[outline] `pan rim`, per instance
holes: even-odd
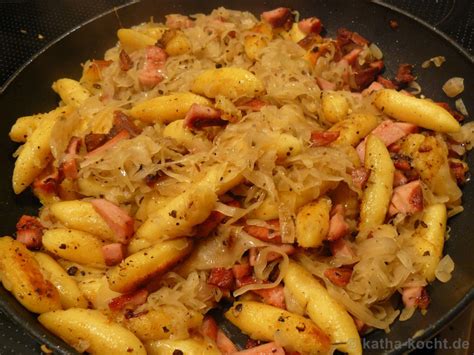
[[[426,341],[433,337],[452,321],[474,301],[474,287],[472,287],[458,303],[435,322],[426,327],[419,336],[414,336],[407,339],[401,346],[385,353],[393,355],[404,353],[409,350],[411,341]],[[32,56],[17,69],[5,82],[0,89],[0,96],[5,93],[19,75],[42,54],[77,30],[93,22],[114,12],[141,2],[141,0],[131,0],[125,4],[114,7],[81,23],[52,41]],[[75,354],[74,349],[65,343],[58,337],[54,335],[53,339],[46,338],[44,333],[40,333],[34,329],[23,327],[23,319],[10,307],[8,307],[4,299],[0,296],[0,310],[10,319],[20,326],[33,338],[40,344],[44,344],[61,354]],[[373,4],[389,10],[401,16],[411,19],[437,35],[454,47],[459,54],[469,61],[470,65],[474,65],[474,56],[443,32],[425,21],[414,15],[406,13],[402,10],[390,4],[384,3],[380,0],[365,0],[365,2]],[[7,291],[2,289],[2,293]]]

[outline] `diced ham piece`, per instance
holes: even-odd
[[[337,286],[343,287],[347,285],[350,281],[353,272],[352,268],[344,267],[339,267],[337,268],[329,268],[324,271],[324,276],[329,279],[330,282]]]
[[[221,353],[225,355],[230,354],[236,353],[238,350],[235,345],[225,334],[221,329],[218,329],[217,334],[216,340],[216,344]]]
[[[166,52],[162,48],[155,46],[148,46],[146,49],[146,56],[143,68],[139,70],[138,74],[138,78],[141,85],[147,88],[152,88],[163,80],[162,70],[168,57]]]
[[[249,225],[247,223],[244,227],[244,231],[254,237],[263,241],[275,243],[280,244],[281,240],[280,227],[279,220],[276,219],[267,221],[265,222],[271,226],[269,227],[264,227],[253,225]]]
[[[269,304],[269,305],[283,309],[286,309],[284,290],[282,286],[279,285],[272,288],[265,289],[253,290],[252,291],[263,299],[264,303]]]
[[[430,302],[429,296],[425,288],[420,286],[411,287],[403,288],[402,295],[402,300],[406,308],[407,307],[418,307],[421,309],[427,309]]]
[[[335,90],[337,85],[327,80],[320,77],[316,77],[316,81],[321,90]]]
[[[234,285],[234,275],[232,269],[227,269],[222,267],[218,267],[212,269],[208,278],[207,283],[214,286],[227,290],[231,290]]]
[[[119,243],[113,243],[105,245],[102,248],[102,252],[105,262],[106,266],[113,266],[119,264],[125,257],[125,249],[123,244]]]
[[[133,62],[129,55],[122,49],[119,54],[119,66],[121,71],[126,71],[130,70],[133,66]]]
[[[22,215],[16,225],[17,232],[16,233],[16,240],[20,242],[25,245],[29,249],[39,249],[42,244],[42,237],[44,228],[40,221],[35,217],[26,215]]]
[[[274,342],[270,342],[270,343],[263,344],[255,347],[240,351],[239,351],[234,354],[247,355],[285,355],[285,351],[284,348],[278,345]]]
[[[420,180],[416,180],[406,184],[396,187],[393,191],[392,197],[389,208],[389,215],[392,216],[398,213],[408,214],[412,214],[423,210],[423,194]]]
[[[352,180],[355,186],[359,188],[359,189],[363,189],[370,175],[370,170],[369,170],[364,167],[360,167],[352,170],[351,173]]]
[[[349,231],[349,226],[345,220],[344,216],[344,212],[343,208],[335,208],[332,215],[330,219],[329,228],[327,238],[330,241],[334,241],[340,239],[346,235]],[[341,207],[341,205],[337,205]]]
[[[186,16],[179,14],[171,14],[166,16],[166,26],[170,28],[171,29],[182,29],[189,28],[194,26],[194,21],[187,16]]]
[[[311,139],[310,137],[311,144],[313,147],[317,147],[326,146],[333,142],[334,141],[339,137],[340,133],[339,131],[315,131],[311,133]]]
[[[273,10],[264,12],[261,15],[262,19],[270,24],[274,28],[278,28],[282,27],[286,29],[290,29],[293,22],[295,20],[290,8],[280,7]]]
[[[113,138],[122,131],[125,130],[129,133],[130,137],[134,137],[140,134],[141,130],[133,123],[130,117],[123,112],[116,110],[113,115],[113,125],[111,129],[108,134],[108,138]]]
[[[371,133],[381,139],[387,147],[409,134],[417,131],[417,126],[409,123],[398,122],[394,122],[390,120],[385,120],[376,127]],[[365,159],[365,155],[366,137],[356,148],[358,155],[362,163]]]
[[[149,292],[145,289],[141,289],[130,293],[121,295],[112,299],[108,305],[111,311],[120,311],[126,308],[129,309],[133,309],[145,303],[147,299]]]
[[[399,170],[395,170],[394,175],[393,186],[396,187],[403,185],[408,183],[408,180],[406,176]]]
[[[66,178],[72,179],[76,179],[78,175],[78,166],[76,158],[82,143],[82,139],[78,137],[72,137],[66,149],[66,153],[61,162],[59,169],[61,175]]]
[[[365,96],[367,96],[371,94],[384,88],[384,86],[380,83],[376,81],[373,81],[367,88],[362,91],[362,95]]]
[[[239,280],[246,276],[247,276],[251,275],[252,271],[252,267],[247,263],[243,264],[237,264],[232,267],[232,271],[234,276],[236,280]]]
[[[123,244],[127,244],[132,236],[134,232],[134,220],[123,209],[116,205],[104,199],[95,199],[90,201],[92,205],[96,211],[105,221],[115,234],[116,241]]]
[[[395,80],[399,83],[402,84],[408,84],[413,81],[415,80],[415,78],[413,74],[412,75],[413,65],[409,64],[400,64],[397,72]]]
[[[261,297],[265,303],[279,308],[286,309],[286,305],[285,301],[284,290],[282,286],[279,285],[274,287],[265,289],[256,289],[250,291]],[[269,283],[266,281],[259,280],[252,276],[245,276],[237,280],[237,286],[240,287],[252,284],[256,284]]]
[[[218,328],[216,321],[211,316],[207,315],[204,318],[200,328],[201,334],[209,338],[215,342],[217,338]]]
[[[118,142],[122,141],[122,140],[130,138],[130,133],[126,130],[122,130],[122,131],[118,133],[118,134],[108,141],[95,149],[89,152],[85,155],[85,158],[89,158],[104,152],[110,149],[115,146]]]
[[[346,240],[342,239],[338,239],[338,240],[330,242],[330,249],[332,254],[336,257],[349,258],[351,259],[355,257],[355,253],[354,252]]]
[[[187,113],[184,120],[184,126],[193,129],[198,129],[206,127],[215,126],[223,126],[229,123],[227,121],[222,119],[222,111],[206,106],[198,104],[193,104],[190,109]]]
[[[322,28],[322,24],[320,19],[316,17],[310,17],[299,21],[298,26],[301,31],[306,34],[313,33],[319,34],[321,32]]]

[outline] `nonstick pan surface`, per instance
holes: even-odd
[[[376,43],[384,51],[387,76],[392,76],[400,63],[415,64],[416,75],[425,95],[439,101],[449,101],[440,88],[445,81],[454,76],[465,77],[466,91],[461,95],[469,112],[474,112],[474,94],[473,90],[474,66],[472,58],[448,38],[422,22],[381,4],[366,1],[322,0],[270,1],[241,0],[237,2],[208,0],[204,2],[188,0],[160,1],[149,0],[119,8],[81,26],[53,44],[37,56],[11,79],[0,96],[0,132],[3,138],[0,142],[1,155],[0,162],[4,172],[0,177],[0,215],[2,222],[0,229],[1,235],[10,235],[15,229],[16,220],[23,214],[35,214],[39,205],[30,192],[15,196],[11,188],[11,177],[14,161],[11,156],[17,146],[8,139],[8,132],[15,119],[21,116],[50,110],[57,105],[57,97],[50,88],[52,82],[61,77],[79,78],[81,74],[80,64],[91,58],[101,58],[105,50],[116,43],[115,33],[118,28],[130,26],[148,20],[152,15],[157,22],[163,20],[165,15],[171,13],[193,14],[199,12],[207,13],[219,6],[250,11],[257,15],[263,11],[280,6],[286,6],[299,10],[303,17],[316,16],[321,18],[329,34],[333,35],[338,27],[343,26],[360,33]],[[374,332],[366,336],[365,344],[372,345],[372,350],[366,346],[365,353],[401,353],[407,350],[413,337],[418,340],[427,339],[434,335],[474,299],[474,265],[472,261],[473,239],[474,186],[469,184],[463,189],[465,212],[450,220],[450,239],[446,242],[445,253],[452,257],[456,265],[452,280],[445,284],[436,281],[429,289],[432,301],[427,314],[423,316],[418,312],[408,321],[395,323],[388,334],[381,331]],[[36,317],[27,311],[6,291],[0,286],[0,306],[5,313],[34,336],[41,343],[61,354],[71,354],[76,352],[47,331],[36,321]],[[421,69],[420,65],[425,60],[438,55],[446,56],[446,61],[441,68]],[[394,18],[399,24],[398,30],[392,30],[387,23]],[[391,344],[390,346],[374,348],[374,344]],[[472,154],[468,162],[474,166]]]

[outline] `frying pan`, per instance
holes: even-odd
[[[439,101],[448,101],[441,90],[442,84],[452,76],[466,77],[467,90],[461,94],[469,112],[474,112],[474,92],[470,81],[474,76],[474,61],[465,51],[444,35],[418,19],[404,15],[394,8],[375,1],[316,0],[268,1],[260,2],[253,0],[226,1],[210,0],[203,2],[188,0],[163,1],[149,0],[117,8],[96,18],[65,35],[36,56],[13,76],[0,94],[1,132],[0,148],[3,153],[0,158],[5,173],[0,176],[0,234],[9,236],[15,229],[15,223],[22,214],[36,214],[39,204],[29,191],[17,196],[12,192],[10,179],[14,164],[12,154],[17,146],[8,139],[7,134],[14,120],[19,116],[48,111],[57,104],[57,98],[50,88],[51,82],[61,77],[81,77],[80,63],[92,58],[101,58],[105,50],[116,43],[115,31],[122,26],[127,27],[147,20],[152,16],[158,21],[164,20],[164,15],[171,13],[193,14],[199,12],[209,13],[214,7],[223,6],[238,10],[248,10],[257,15],[263,11],[280,6],[286,6],[299,10],[303,17],[316,16],[321,18],[329,35],[333,35],[338,27],[345,26],[374,41],[384,51],[387,76],[392,77],[399,63],[416,64],[416,73],[425,95]],[[372,344],[372,349],[365,348],[365,353],[383,353],[398,354],[409,350],[411,340],[425,340],[433,336],[458,315],[474,299],[474,265],[472,258],[474,227],[472,221],[474,209],[474,184],[469,184],[463,189],[465,212],[450,220],[451,232],[444,251],[452,257],[456,265],[452,279],[445,284],[436,281],[428,288],[432,301],[427,314],[423,316],[418,311],[409,321],[393,323],[390,333],[375,331],[365,337],[366,344]],[[0,287],[0,306],[6,314],[39,341],[60,354],[76,354],[72,348],[50,333],[37,322],[35,316],[24,309],[7,291]],[[420,64],[427,59],[442,54],[447,60],[441,68],[420,69]],[[394,18],[399,24],[398,30],[392,30],[387,23]],[[394,346],[386,349],[380,348],[381,341]],[[474,159],[472,154],[468,161],[470,165],[474,165]],[[233,333],[232,338],[239,340],[239,335]]]

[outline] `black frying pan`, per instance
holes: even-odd
[[[110,12],[82,26],[54,43],[14,76],[0,95],[0,131],[3,137],[0,141],[0,148],[3,153],[0,160],[4,173],[0,178],[0,214],[2,222],[0,229],[2,235],[11,234],[15,229],[15,223],[22,214],[35,214],[39,205],[28,191],[17,197],[13,193],[10,180],[14,161],[11,156],[17,146],[8,140],[7,134],[14,120],[19,116],[51,110],[57,103],[57,98],[50,88],[51,82],[61,77],[79,78],[81,71],[80,63],[92,58],[101,58],[104,51],[116,43],[115,31],[121,26],[125,27],[140,23],[152,17],[161,21],[167,13],[193,14],[199,12],[207,13],[219,6],[251,11],[257,15],[263,11],[280,6],[286,6],[299,10],[303,16],[319,16],[322,20],[331,36],[339,26],[345,26],[376,42],[384,53],[388,76],[392,76],[399,63],[405,62],[415,64],[419,82],[423,88],[424,94],[439,101],[447,101],[441,90],[442,85],[449,77],[460,76],[466,78],[466,89],[462,96],[469,112],[474,112],[474,93],[471,81],[474,77],[474,60],[452,41],[423,22],[407,16],[388,6],[375,2],[335,0],[330,1],[316,0],[272,1],[259,2],[254,0],[227,1],[209,0],[202,2],[190,0],[167,1],[151,0],[126,6]],[[365,353],[402,353],[409,348],[409,339],[421,340],[430,338],[459,314],[474,299],[474,265],[472,258],[474,228],[472,222],[473,212],[474,184],[464,187],[464,213],[450,220],[451,238],[446,242],[445,252],[451,256],[456,264],[452,280],[446,284],[435,282],[429,290],[432,301],[427,314],[423,316],[418,312],[408,322],[395,322],[388,335],[381,331],[373,332],[366,337],[366,342],[373,345],[386,339],[397,347],[390,349],[366,349]],[[41,343],[46,344],[60,354],[74,354],[73,349],[44,329],[36,320],[35,316],[24,309],[10,294],[0,287],[0,306],[11,318],[28,331]],[[442,54],[448,59],[441,68],[420,69],[423,60]],[[390,19],[396,19],[400,26],[395,32],[387,25]],[[474,160],[471,154],[470,165],[474,165]]]

